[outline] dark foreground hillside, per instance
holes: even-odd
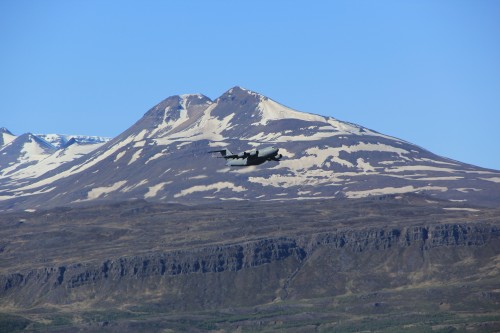
[[[338,332],[361,331],[406,332],[499,331],[500,325],[500,210],[462,205],[413,195],[359,199],[295,201],[253,203],[245,202],[190,206],[135,201],[0,215],[0,332],[31,331],[55,332],[92,331],[126,332],[147,331],[172,332],[235,331]]]

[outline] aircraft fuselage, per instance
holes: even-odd
[[[271,146],[272,147],[266,147],[261,149],[257,149],[239,154],[237,158],[232,158],[227,161],[226,165],[231,166],[244,166],[259,165],[264,163],[264,162],[273,160],[278,161],[282,156],[278,154],[279,149]]]

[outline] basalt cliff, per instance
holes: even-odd
[[[301,203],[227,203],[191,206],[134,201],[54,209],[36,212],[17,212],[1,216],[0,267],[0,311],[9,314],[7,323],[16,323],[23,329],[65,331],[76,329],[91,331],[127,331],[157,329],[179,331],[242,330],[273,331],[293,327],[298,331],[342,330],[351,326],[359,330],[380,327],[396,329],[407,324],[424,329],[422,314],[433,317],[433,328],[445,324],[458,329],[498,329],[500,323],[495,315],[500,302],[499,283],[500,215],[498,209],[468,206],[417,195],[390,195],[363,199],[315,200]],[[384,322],[373,326],[364,322],[369,319]]]

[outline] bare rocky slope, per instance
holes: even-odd
[[[3,228],[0,233],[0,312],[9,318],[3,322],[17,323],[27,329],[48,331],[95,330],[124,331],[165,329],[194,331],[243,329],[264,331],[292,328],[299,331],[343,330],[342,321],[360,330],[367,327],[366,320],[381,321],[384,329],[402,328],[406,325],[425,328],[421,315],[433,316],[432,326],[438,330],[441,326],[479,330],[499,329],[498,309],[500,300],[498,290],[500,245],[499,210],[434,200],[429,197],[405,195],[364,199],[324,200],[303,202],[300,206],[294,203],[243,203],[188,206],[173,204],[155,204],[139,201],[55,209],[31,213],[19,212],[0,216]]]

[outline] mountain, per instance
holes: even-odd
[[[0,147],[0,176],[4,176],[9,174],[14,173],[33,165],[49,156],[57,149],[49,143],[38,137],[30,133],[27,133],[20,136],[13,138],[13,140]]]
[[[40,177],[47,172],[57,168],[66,163],[87,154],[103,144],[108,139],[99,137],[79,136],[49,135],[36,135],[31,133],[27,133],[20,136],[16,136],[3,127],[0,131],[4,140],[2,145],[0,145],[0,188],[6,191],[14,190],[31,179]],[[58,137],[62,140],[56,142],[53,140]],[[52,139],[52,142],[48,142],[44,138]]]
[[[71,141],[76,142],[83,145],[86,144],[95,144],[104,143],[110,140],[110,138],[97,136],[76,135],[56,134],[35,134],[40,138],[48,142],[58,149],[63,147],[68,146],[68,142]]]
[[[9,130],[4,127],[3,127],[1,128],[0,129],[0,147],[11,142],[11,141],[15,139],[15,137]]]
[[[255,92],[235,87],[213,101],[200,94],[172,96],[157,104],[127,130],[109,142],[86,146],[71,138],[58,149],[35,135],[25,134],[0,147],[0,279],[0,332],[31,331],[135,332],[140,331],[195,332],[284,331],[288,332],[359,331],[498,331],[500,231],[499,171],[485,169],[441,157],[413,144],[338,119],[295,111]],[[235,152],[269,145],[278,147],[284,159],[252,167],[233,168],[206,152],[226,146]]]
[[[199,94],[171,96],[152,108],[136,123],[120,135],[91,152],[27,182],[24,178],[21,186],[3,185],[4,191],[9,193],[0,205],[4,209],[33,209],[99,200],[112,200],[145,199],[150,201],[199,203],[224,200],[274,200],[336,198],[359,198],[367,196],[416,192],[440,199],[496,206],[500,200],[500,172],[466,164],[439,156],[406,141],[382,134],[359,125],[341,121],[334,118],[296,111],[257,93],[235,86],[215,100]],[[226,168],[224,161],[206,153],[214,148],[227,147],[234,151],[240,151],[274,144],[284,156],[281,162],[268,162],[260,166],[241,168]]]

